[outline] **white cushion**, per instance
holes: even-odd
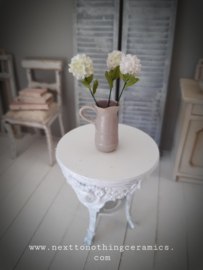
[[[11,110],[6,113],[3,117],[4,119],[9,121],[9,119],[13,120],[17,120],[25,122],[33,122],[42,124],[44,121],[53,116],[58,112],[59,108],[58,104],[54,102],[50,104],[49,110]]]

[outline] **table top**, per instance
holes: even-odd
[[[62,137],[57,146],[56,153],[57,160],[63,164],[68,170],[79,176],[90,180],[110,182],[118,182],[138,179],[142,179],[144,176],[148,176],[155,168],[159,161],[159,150],[154,140],[145,133],[138,129],[121,124],[119,124],[119,144],[116,150],[110,153],[104,153],[97,150],[94,142],[95,130],[95,126],[89,123],[88,125],[82,126],[72,130]]]
[[[199,82],[196,81],[192,79],[180,79],[181,91],[182,95],[182,99],[186,102],[196,104],[203,104],[203,95],[201,91],[199,86]]]

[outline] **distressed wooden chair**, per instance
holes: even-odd
[[[12,127],[13,124],[17,124],[22,126],[26,126],[35,128],[36,133],[39,134],[39,129],[44,129],[47,139],[48,148],[50,164],[52,166],[55,160],[53,147],[52,138],[50,127],[54,121],[58,116],[60,127],[61,135],[64,136],[64,128],[62,118],[61,93],[61,79],[62,65],[62,61],[54,61],[30,60],[22,60],[22,67],[26,69],[28,84],[28,88],[46,88],[57,92],[57,103],[53,102],[50,106],[49,110],[45,111],[41,110],[36,110],[8,111],[3,117],[3,121],[11,141],[12,157],[15,158],[16,156],[16,149],[14,137]],[[42,83],[34,81],[32,77],[32,69],[55,70],[56,83]],[[15,95],[14,93],[11,94]]]

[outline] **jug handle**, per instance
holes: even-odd
[[[96,112],[96,110],[94,106],[83,106],[79,111],[80,116],[85,120],[90,123],[93,124],[95,123],[95,120],[93,119],[89,119],[88,117],[84,116],[83,111],[86,109],[90,109]]]

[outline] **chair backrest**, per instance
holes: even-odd
[[[60,107],[61,103],[61,73],[63,69],[63,65],[62,61],[39,60],[22,60],[21,65],[22,63],[22,67],[26,69],[26,71],[28,82],[28,87],[31,88],[45,88],[53,90],[57,92],[57,102]],[[53,70],[55,71],[56,82],[54,83],[44,83],[38,82],[33,80],[32,74],[32,70],[34,69]]]

